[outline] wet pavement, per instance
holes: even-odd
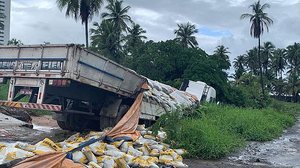
[[[228,158],[230,161],[237,162],[245,164],[253,164],[270,165],[274,167],[291,167],[300,168],[300,117],[298,117],[298,120],[294,126],[286,130],[283,135],[279,138],[269,142],[262,143],[256,142],[252,142],[247,145],[246,149],[240,152],[234,156]]]
[[[33,144],[42,140],[47,137],[56,140],[65,140],[63,139],[68,136],[73,133],[72,132],[61,130],[60,128],[56,127],[41,126],[39,125],[28,123],[18,120],[14,118],[1,113],[0,114],[0,142],[11,142],[18,141],[31,143]]]

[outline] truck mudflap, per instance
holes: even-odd
[[[5,106],[17,108],[29,109],[33,109],[44,110],[58,112],[62,110],[60,109],[62,109],[60,105],[44,104],[31,103],[21,102],[5,101],[0,101],[0,106]]]

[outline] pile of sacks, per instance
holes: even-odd
[[[125,140],[116,141],[110,144],[98,141],[72,154],[72,161],[83,164],[87,167],[94,168],[118,168],[141,167],[148,168],[171,167],[183,168],[188,166],[183,163],[183,159],[181,155],[185,153],[185,150],[181,149],[170,149],[169,145],[162,142],[166,137],[166,133],[162,131],[159,131],[157,136],[154,136],[151,131],[144,128],[144,126],[139,126],[138,129],[141,133],[141,136],[135,141],[123,141]],[[8,162],[20,158],[33,156],[56,151],[68,152],[79,146],[80,143],[85,142],[93,138],[100,138],[105,132],[91,132],[88,134],[83,136],[78,133],[73,135],[64,141],[63,142],[55,143],[47,138],[34,145],[19,142],[9,146],[9,145],[0,144],[0,163]]]
[[[169,111],[176,110],[176,108],[183,106],[188,107],[196,105],[199,101],[197,97],[193,95],[183,91],[178,90],[168,85],[155,81],[148,79],[149,89],[148,91],[144,92],[144,98],[149,99],[153,99],[158,103],[162,105],[166,111]]]

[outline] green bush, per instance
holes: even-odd
[[[167,132],[168,136],[167,142],[176,148],[184,148],[188,150],[188,156],[207,159],[215,159],[223,157],[232,152],[243,145],[245,141],[268,141],[281,135],[284,129],[294,124],[295,118],[292,111],[298,109],[290,106],[290,112],[281,112],[273,108],[256,109],[248,108],[240,108],[231,106],[210,104],[207,104],[194,110],[190,109],[179,110],[165,115],[160,118],[153,127],[153,130],[157,130],[161,127]]]
[[[266,141],[271,140],[276,137],[280,135],[284,129],[291,125],[295,122],[295,118],[291,114],[278,112],[270,108],[264,109],[239,108],[228,106],[223,106],[209,105],[210,112],[206,116],[212,119],[212,122],[222,128],[241,135],[241,136],[247,140],[256,141]]]
[[[7,100],[9,85],[10,84],[0,84],[0,100]]]

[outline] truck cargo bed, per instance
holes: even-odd
[[[13,46],[0,46],[0,78],[35,78],[58,79],[70,79],[118,94],[123,96],[130,97],[136,94],[136,92],[140,90],[141,85],[147,80],[135,72],[112,61],[102,56],[89,51],[82,48],[78,45],[71,44],[69,45],[35,45]]]

